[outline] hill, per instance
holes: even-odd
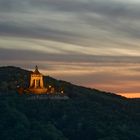
[[[10,67],[1,67],[0,70],[0,129],[0,139],[3,140],[80,140],[134,140],[140,139],[140,100],[130,99],[125,98],[114,94],[103,92],[98,90],[74,85],[70,83],[52,78],[48,76],[44,77],[45,83],[48,84],[52,84],[59,88],[60,87],[64,87],[65,93],[69,96],[69,100],[41,100],[37,99],[29,100],[29,95],[24,94],[20,96],[16,91],[16,85],[17,83],[27,88],[29,84],[29,76],[31,72],[15,67],[8,66]]]

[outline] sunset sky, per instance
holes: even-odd
[[[75,84],[121,94],[132,93],[132,94],[140,97],[140,0],[66,0],[0,0],[0,65],[3,66],[12,65],[32,70],[36,64],[42,73],[52,76],[59,79],[66,80]]]

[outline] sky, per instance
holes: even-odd
[[[26,69],[33,70],[35,65],[37,65],[43,74],[52,76],[55,78],[65,80],[74,84],[80,85],[116,93],[124,95],[128,94],[135,95],[140,97],[140,22],[140,0],[63,0],[0,0],[0,66],[4,66],[11,65],[21,67]]]

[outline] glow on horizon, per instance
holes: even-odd
[[[140,98],[140,93],[120,93],[118,94],[127,98]]]

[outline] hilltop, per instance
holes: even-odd
[[[16,90],[16,85],[17,83],[24,87],[28,87],[29,83],[29,79],[31,71],[24,70],[20,68],[10,66],[8,67],[1,67],[0,70],[0,128],[1,133],[0,139],[11,140],[76,140],[97,140],[135,140],[140,139],[140,100],[130,99],[125,98],[114,94],[101,91],[95,89],[87,88],[71,84],[71,83],[55,79],[46,75],[44,78],[46,84],[52,84],[59,88],[63,86],[65,90],[65,92],[69,97],[69,99],[61,101],[62,100],[28,100],[29,95],[23,94],[24,95],[19,95]]]
[[[8,67],[0,67],[0,79],[1,77],[0,85],[0,91],[7,91],[8,93],[17,89],[17,85],[22,87],[27,88],[29,87],[30,77],[30,73],[31,75],[32,71],[25,70],[18,67],[10,66],[6,66]],[[100,96],[104,95],[105,92],[107,97],[108,95],[108,98],[113,97],[120,98],[124,99],[124,97],[112,93],[108,93],[103,91],[100,91],[96,89],[89,88],[76,85],[70,83],[65,81],[55,79],[49,76],[44,76],[44,82],[45,86],[52,85],[59,89],[60,88],[64,88],[66,94],[70,96],[71,97],[75,96],[74,97],[79,95],[80,92],[80,96],[84,96],[85,95],[81,93],[85,93],[87,94],[91,92],[92,93],[94,93],[94,95]]]

